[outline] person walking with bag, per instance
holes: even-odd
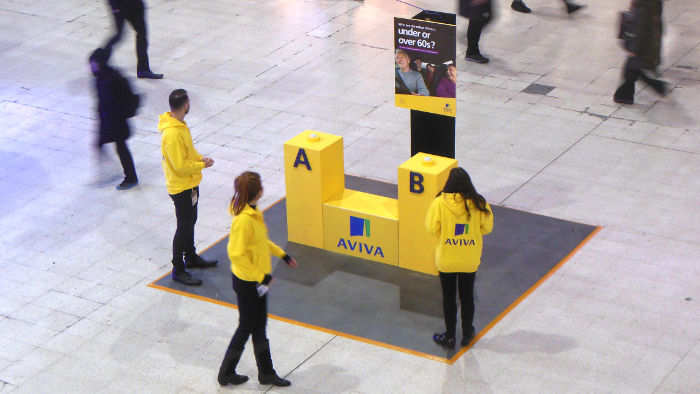
[[[255,206],[263,194],[260,175],[254,172],[245,171],[234,179],[234,194],[229,207],[230,213],[234,216],[229,237],[227,251],[231,263],[232,285],[238,299],[239,323],[227,349],[218,374],[218,383],[223,386],[230,384],[236,385],[248,382],[248,377],[235,372],[248,338],[252,336],[254,352],[258,370],[258,380],[260,384],[282,387],[290,386],[291,382],[278,376],[273,367],[268,339],[266,335],[267,313],[267,293],[274,281],[271,275],[271,255],[282,258],[287,265],[293,268],[298,266],[297,261],[269,239],[262,212]]]
[[[482,30],[492,20],[493,13],[491,0],[460,0],[459,7],[459,11],[460,15],[469,18],[469,23],[467,33],[467,50],[465,56],[465,60],[474,62],[484,64],[489,62],[489,58],[482,56],[479,47],[479,42]]]
[[[462,167],[451,169],[444,187],[430,205],[425,221],[428,232],[437,237],[435,260],[442,288],[444,317],[446,332],[433,334],[434,342],[452,350],[455,346],[457,315],[456,295],[458,291],[461,305],[462,329],[463,333],[461,345],[466,347],[476,334],[473,324],[474,314],[474,299],[473,295],[476,272],[480,264],[483,245],[483,236],[491,232],[493,227],[493,212],[484,197],[477,193],[467,172]]]
[[[661,96],[667,92],[667,82],[648,76],[647,72],[656,73],[657,68],[660,63],[662,30],[662,0],[632,0],[631,11],[634,15],[631,30],[627,34],[624,45],[628,52],[628,56],[624,67],[623,76],[624,81],[614,94],[613,101],[622,104],[634,104],[635,84],[639,77]]]
[[[98,98],[99,134],[96,144],[98,154],[102,157],[102,145],[114,142],[124,173],[124,180],[115,187],[119,190],[127,190],[139,184],[132,156],[125,141],[130,137],[130,129],[127,119],[134,116],[139,105],[140,99],[138,95],[134,94],[127,79],[121,75],[119,71],[109,66],[107,62],[107,53],[102,49],[97,48],[89,58],[91,70],[95,78],[95,86]]]

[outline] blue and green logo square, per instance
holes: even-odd
[[[364,236],[369,237],[371,236],[370,227],[370,220],[358,217],[350,216],[350,236]]]
[[[466,234],[468,234],[469,229],[469,225],[467,224],[463,224],[457,223],[459,224],[455,224],[455,231],[454,235],[456,236]]]

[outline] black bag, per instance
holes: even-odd
[[[460,0],[459,7],[459,14],[477,23],[480,23],[484,25],[488,24],[491,20],[493,16],[492,4],[491,0]]]
[[[622,45],[626,50],[631,51],[635,37],[634,27],[635,17],[635,13],[632,11],[620,11],[620,17],[618,39],[623,40]]]
[[[126,105],[126,117],[129,118],[135,116],[140,105],[140,96],[137,94],[132,93],[130,97],[127,98]]]

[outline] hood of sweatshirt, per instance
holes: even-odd
[[[465,213],[465,206],[464,199],[461,194],[457,193],[443,193],[441,196],[444,204],[455,216],[459,216]]]
[[[186,127],[186,123],[183,122],[171,116],[171,112],[165,112],[159,116],[158,130],[162,133],[166,129],[172,127]]]

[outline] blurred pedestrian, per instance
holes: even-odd
[[[469,18],[469,23],[467,33],[467,50],[465,56],[465,60],[474,62],[484,64],[489,62],[489,58],[485,57],[480,53],[479,44],[480,39],[483,28],[492,20],[493,15],[492,4],[491,0],[460,0],[460,6],[459,11],[460,15]]]
[[[149,61],[147,50],[148,46],[147,35],[147,29],[145,17],[145,7],[142,0],[109,0],[109,4],[115,21],[116,31],[113,37],[106,43],[104,48],[107,53],[107,59],[111,54],[113,45],[121,39],[125,21],[129,22],[136,32],[137,73],[137,78],[158,79],[162,79],[164,74],[158,74],[151,71]]]
[[[118,70],[112,68],[108,65],[106,52],[102,49],[97,49],[88,57],[92,73],[95,77],[95,87],[98,100],[99,132],[96,144],[100,157],[102,153],[103,144],[114,142],[124,173],[124,179],[116,188],[120,190],[126,190],[138,185],[138,180],[132,156],[125,141],[130,137],[130,129],[127,119],[134,116],[139,105],[139,96],[134,94],[127,79],[120,74]]]
[[[661,96],[667,92],[667,83],[648,75],[648,73],[655,74],[661,59],[662,17],[662,0],[633,0],[631,6],[633,17],[632,29],[629,33],[629,41],[626,45],[628,51],[628,55],[623,72],[623,83],[615,92],[613,98],[614,102],[624,104],[634,104],[635,84],[639,77]]]
[[[456,297],[458,291],[461,307],[462,329],[463,333],[461,345],[466,347],[476,334],[473,324],[474,314],[474,284],[476,272],[480,264],[483,246],[483,235],[490,233],[493,227],[493,212],[484,197],[477,193],[467,172],[459,167],[451,169],[443,189],[430,205],[425,221],[428,232],[437,237],[435,260],[441,283],[443,298],[443,308],[446,332],[433,334],[434,342],[447,348],[454,348],[457,318],[457,308]]]
[[[525,13],[530,13],[531,9],[525,5],[524,0],[513,0],[511,6],[512,9],[518,12]],[[565,6],[568,14],[571,14],[575,12],[580,10],[586,6],[584,5],[577,4],[569,0],[563,0]]]
[[[161,144],[162,164],[165,175],[167,190],[174,204],[177,222],[177,227],[173,240],[172,279],[183,284],[192,286],[201,285],[202,281],[191,274],[186,268],[208,268],[217,265],[218,260],[208,261],[196,253],[194,241],[194,233],[199,197],[199,185],[202,179],[202,170],[212,166],[214,162],[211,158],[203,156],[194,149],[190,131],[184,120],[190,109],[190,102],[187,92],[183,89],[175,89],[169,96],[170,111],[160,114],[158,128],[161,133]]]

